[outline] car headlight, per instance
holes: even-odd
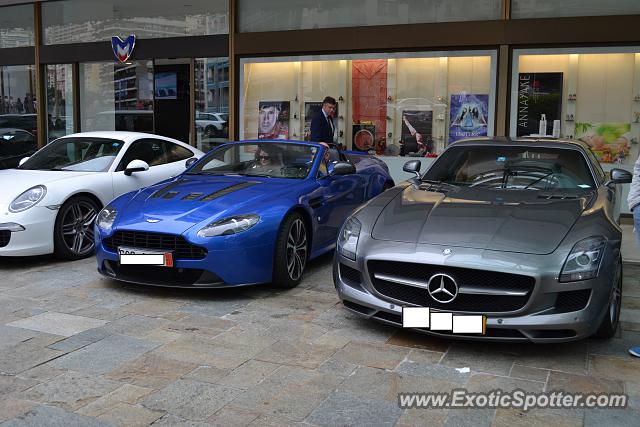
[[[361,225],[360,221],[354,218],[349,218],[345,223],[340,231],[337,244],[339,253],[348,258],[355,261],[356,257],[358,241],[361,229]]]
[[[116,218],[117,214],[117,210],[110,206],[106,206],[108,207],[103,208],[98,215],[96,222],[97,226],[102,230],[106,231],[110,230]]]
[[[565,262],[560,275],[560,282],[566,282],[586,280],[597,277],[602,259],[606,241],[603,237],[593,237],[584,239],[575,244]]]
[[[47,190],[44,185],[39,185],[31,188],[27,190],[14,199],[9,206],[9,211],[15,213],[24,211],[34,206],[46,196]]]
[[[251,228],[259,222],[260,218],[257,214],[250,214],[248,215],[239,215],[223,219],[210,224],[198,231],[197,235],[200,237],[209,237],[231,235],[240,233],[246,231]]]

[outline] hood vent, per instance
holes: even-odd
[[[214,200],[218,198],[242,189],[250,187],[261,183],[259,182],[244,182],[237,184],[233,185],[209,194],[201,199],[199,200],[207,202]]]
[[[168,184],[164,187],[159,190],[150,197],[153,198],[158,198],[162,197],[167,193],[169,192],[175,187],[186,180],[182,179],[178,179]],[[169,197],[170,198],[175,196],[176,195]]]
[[[167,192],[161,197],[164,199],[171,199],[175,197],[179,193],[176,191],[169,191],[171,192]]]
[[[190,193],[181,199],[188,201],[197,199],[204,195],[204,193]]]

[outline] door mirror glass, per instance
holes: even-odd
[[[419,160],[412,160],[407,162],[406,162],[403,167],[403,171],[406,172],[410,173],[414,173],[419,180],[421,177],[419,172],[421,168],[421,161]]]
[[[605,185],[616,184],[620,184],[631,183],[633,175],[629,171],[622,169],[615,168],[611,170],[611,179]]]
[[[135,160],[131,161],[127,166],[124,172],[125,175],[128,176],[132,175],[135,172],[141,172],[149,170],[149,166],[145,161],[139,160]]]
[[[336,162],[330,164],[328,168],[329,174],[333,176],[342,175],[347,175],[356,173],[356,169],[354,165],[348,162]]]
[[[185,168],[188,168],[196,162],[198,161],[198,158],[194,157],[193,158],[189,158],[185,163]]]

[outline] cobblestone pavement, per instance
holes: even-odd
[[[330,256],[314,262],[300,287],[280,292],[265,286],[231,290],[171,290],[123,285],[98,277],[93,259],[64,264],[47,258],[0,261],[0,425],[96,426],[105,425],[203,426],[208,425],[472,425],[476,426],[545,425],[572,426],[637,425],[640,414],[640,360],[627,355],[630,344],[640,344],[640,267],[626,265],[623,329],[617,338],[607,341],[591,340],[554,346],[455,342],[418,335],[356,318],[341,308],[332,285]],[[460,386],[472,390],[504,389],[626,392],[632,397],[627,410],[454,410],[398,409],[398,391],[449,391]],[[468,374],[455,369],[469,367]]]

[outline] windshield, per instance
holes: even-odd
[[[423,180],[443,182],[461,186],[501,189],[553,190],[590,189],[596,187],[584,156],[580,151],[572,149],[526,146],[482,146],[463,146],[453,147],[445,151],[425,174]]]
[[[52,142],[37,152],[22,165],[19,169],[38,170],[57,170],[91,172],[102,172],[107,171],[124,145],[123,141],[119,140],[102,138],[62,138]]]
[[[303,179],[307,177],[312,167],[315,156],[318,151],[318,147],[289,143],[238,143],[220,147],[208,155],[187,173],[192,174],[223,175],[237,175]]]

